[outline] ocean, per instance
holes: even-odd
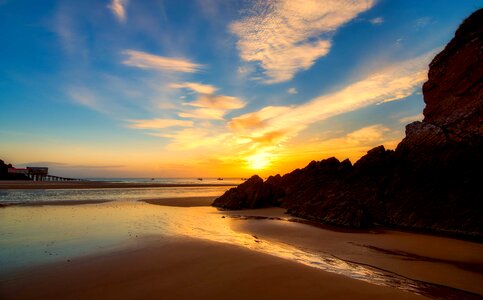
[[[167,198],[202,197],[220,196],[232,186],[206,186],[212,184],[229,184],[238,185],[244,181],[239,178],[228,178],[221,180],[214,178],[206,178],[201,181],[195,178],[90,178],[87,180],[109,182],[132,183],[148,183],[174,185],[169,187],[109,188],[75,189],[30,189],[0,190],[0,204],[25,204],[58,201],[112,201],[141,200]],[[189,185],[194,185],[187,187],[181,185]]]
[[[175,185],[178,184],[182,185],[187,184],[199,185],[214,184],[232,184],[237,185],[243,182],[244,180],[240,178],[200,178],[203,180],[199,180],[198,178],[84,178],[82,179],[93,181],[111,182],[132,183],[146,183],[167,184],[171,184]]]

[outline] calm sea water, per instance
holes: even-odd
[[[245,181],[240,178],[201,178],[202,180],[197,179],[199,178],[83,178],[85,179],[95,181],[112,182],[135,183],[146,183],[169,184],[192,184],[196,185],[215,184],[232,184],[237,185]]]
[[[104,200],[113,201],[140,200],[166,198],[171,198],[220,196],[231,186],[204,186],[207,184],[231,184],[235,185],[239,184],[243,181],[238,178],[232,178],[221,180],[214,178],[203,179],[202,181],[192,178],[156,178],[153,180],[149,178],[92,178],[90,180],[113,182],[138,183],[157,183],[179,185],[187,184],[200,185],[198,186],[186,187],[182,186],[164,187],[123,188],[81,189],[45,189],[33,190],[29,189],[23,190],[0,190],[0,204],[22,204],[57,201],[93,201]]]

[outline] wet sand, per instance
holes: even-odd
[[[63,182],[45,181],[0,181],[0,190],[3,189],[84,189],[107,188],[144,188],[167,187],[188,187],[231,186],[237,186],[234,184],[225,183],[215,184],[172,184],[150,183],[136,183],[114,182],[86,181],[67,181]]]
[[[344,260],[372,266],[395,273],[409,278],[442,285],[483,295],[483,244],[479,243],[449,238],[416,233],[398,231],[381,228],[363,231],[336,231],[293,222],[257,218],[249,219],[235,217],[232,227],[235,231],[247,232],[262,239],[290,244],[315,251],[331,254]],[[291,218],[275,207],[267,210],[249,210],[234,212],[223,212],[228,216],[261,216],[265,215],[275,218]]]
[[[262,248],[269,243],[276,243],[309,251],[321,256],[363,266],[364,272],[379,271],[398,278],[433,283],[424,294],[444,298],[448,292],[458,295],[455,299],[479,299],[483,293],[483,245],[449,238],[381,229],[369,231],[349,232],[328,230],[300,223],[284,221],[288,216],[279,208],[238,211],[220,211],[207,207],[200,207],[211,201],[213,197],[192,197],[76,206],[32,207],[6,207],[4,216],[14,213],[13,220],[31,218],[41,212],[49,217],[42,229],[64,222],[64,226],[55,226],[56,236],[67,230],[82,229],[76,239],[84,237],[85,225],[75,225],[74,221],[59,221],[59,216],[70,214],[68,220],[81,219],[92,225],[88,232],[97,233],[100,223],[105,228],[107,236],[129,236],[130,242],[105,251],[82,256],[69,256],[61,261],[23,268],[0,276],[0,299],[132,299],[136,298],[189,299],[273,299],[416,299],[424,297],[394,287],[377,285],[354,279],[358,276],[344,276],[302,263],[297,256],[268,255],[281,248]],[[157,227],[175,234],[158,236]],[[238,241],[228,238],[235,235]],[[106,216],[110,222],[107,229]]]
[[[229,245],[193,239],[174,239],[161,245],[157,242],[146,242],[142,247],[120,251],[106,255],[85,257],[65,262],[48,265],[21,273],[0,283],[0,298],[5,299],[166,299],[423,299],[423,297],[390,288],[376,286],[342,276],[325,272],[268,255]]]
[[[153,199],[139,200],[149,204],[165,206],[184,207],[193,207],[206,206],[210,206],[217,197],[184,197],[182,198],[167,198]]]

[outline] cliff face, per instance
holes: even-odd
[[[483,26],[483,9],[479,9],[463,22],[452,40],[441,53],[436,56],[430,65],[428,80],[423,87],[425,105],[423,121],[409,124],[406,128],[406,136],[394,151],[387,150],[382,146],[374,148],[353,165],[347,160],[340,162],[334,158],[311,163],[303,169],[298,169],[283,176],[272,176],[264,182],[257,176],[215,200],[214,206],[230,209],[251,208],[269,206],[280,206],[286,208],[290,214],[326,223],[354,227],[360,227],[381,224],[483,238],[483,195],[481,185],[483,174]]]
[[[428,80],[423,87],[424,98],[426,105],[424,112],[424,122],[438,126],[443,129],[448,138],[456,141],[469,140],[483,136],[483,100],[482,69],[483,49],[482,45],[483,27],[483,10],[481,9],[468,17],[456,32],[454,37],[448,44],[443,51],[436,56],[431,63],[428,75]]]

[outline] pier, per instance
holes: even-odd
[[[15,174],[22,174],[26,176],[33,181],[87,181],[83,179],[70,178],[52,175],[48,175],[48,168],[46,167],[27,167],[25,168],[10,168],[8,169],[8,173]]]

